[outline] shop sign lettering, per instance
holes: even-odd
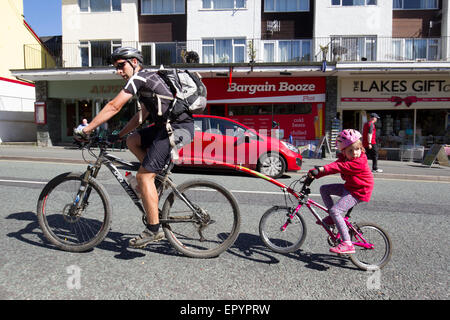
[[[450,84],[447,84],[446,80],[413,80],[415,81],[407,80],[361,80],[359,81],[353,81],[353,92],[384,93],[416,92],[417,93],[434,91],[435,92],[450,92]]]
[[[118,85],[93,85],[90,91],[90,93],[95,94],[116,94],[120,92],[123,87],[124,86]]]
[[[315,84],[294,84],[287,82],[280,82],[277,84],[271,84],[267,81],[263,84],[239,84],[232,82],[228,87],[227,92],[247,92],[251,95],[260,92],[313,92],[317,89]]]

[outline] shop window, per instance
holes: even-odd
[[[212,104],[214,105],[210,105],[209,112],[210,115],[223,116],[225,116],[225,105],[219,104]]]
[[[419,144],[429,148],[433,144],[448,144],[450,139],[450,134],[447,129],[446,126],[447,110],[438,110],[422,109],[417,111],[416,135],[420,143]]]
[[[261,105],[228,105],[228,116],[249,115],[266,115],[289,114],[311,114],[312,110],[312,104],[265,104]]]
[[[275,105],[274,106],[274,114],[310,114],[312,111],[312,105],[310,104],[277,104]]]

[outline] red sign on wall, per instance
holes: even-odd
[[[323,111],[325,99],[326,81],[324,77],[284,77],[262,78],[237,78],[233,77],[230,85],[229,78],[206,78],[202,79],[207,88],[207,99],[209,104],[225,104],[230,105],[237,104],[241,105],[246,104],[258,104],[297,103],[310,103],[313,111],[309,114],[303,114],[243,115],[229,116],[229,117],[250,127],[258,131],[265,130],[269,135],[272,131],[272,121],[277,122],[283,138],[287,140],[291,136],[294,143],[301,141],[319,139],[323,134]]]
[[[202,79],[206,86],[208,91],[208,103],[212,104],[237,103],[300,103],[312,103],[325,101],[325,91],[326,85],[325,78],[321,77],[311,77],[307,78],[293,77],[276,77],[272,78],[233,78],[230,84],[227,78],[206,78]]]

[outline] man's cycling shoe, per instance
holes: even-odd
[[[129,245],[134,248],[143,248],[148,244],[160,241],[164,239],[164,232],[160,231],[156,232],[153,232],[147,229],[145,229],[140,235],[136,237],[129,240]]]

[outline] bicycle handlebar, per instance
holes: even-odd
[[[92,134],[88,137],[88,141],[81,141],[74,138],[74,142],[79,146],[79,149],[89,149],[93,147],[98,147],[102,150],[112,146],[113,142],[109,141],[109,137],[101,137],[97,134]]]

